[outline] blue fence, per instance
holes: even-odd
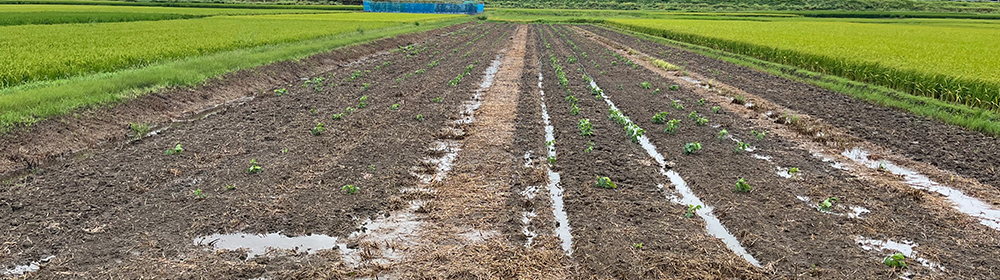
[[[375,2],[363,1],[363,8],[365,12],[410,13],[432,13],[463,14],[468,14],[472,15],[484,12],[484,4],[472,3],[455,4],[447,3],[407,3],[385,2]]]

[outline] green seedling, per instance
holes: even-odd
[[[746,104],[746,100],[745,96],[742,95],[738,95],[734,97],[733,102],[733,103],[737,104],[742,105]]]
[[[602,177],[598,176],[597,179],[597,183],[594,185],[601,188],[609,189],[613,189],[617,188],[617,186],[614,182],[613,183],[609,177]]]
[[[413,73],[416,74],[422,74],[426,72],[426,69],[420,69],[418,70],[417,70]]]
[[[395,104],[394,104],[390,106],[390,110],[397,110],[399,109],[401,105],[397,103]]]
[[[287,148],[283,148],[281,151],[281,153],[288,153],[289,149]]]
[[[274,92],[276,96],[280,96],[285,95],[289,92],[284,88],[279,88],[281,89],[275,89]]]
[[[567,60],[568,63],[572,64],[577,62],[577,58],[576,57],[571,55],[571,56],[568,57]]]
[[[251,166],[245,171],[249,174],[253,174],[258,173],[262,171],[262,167],[259,165],[257,163],[256,159],[252,159],[250,163]]]
[[[833,205],[833,203],[838,201],[838,197],[830,197],[821,202],[817,207],[820,211],[827,212],[828,212],[832,209]]]
[[[729,132],[725,129],[724,129],[717,133],[717,138],[720,142],[724,141],[729,134]]]
[[[886,171],[888,170],[886,166],[884,161],[880,161],[877,168],[878,171]]]
[[[347,192],[347,194],[352,195],[358,192],[360,188],[353,185],[344,185],[343,187],[342,185],[342,190]]]
[[[658,88],[656,88],[653,93],[653,95],[655,95],[659,94],[661,90]]]
[[[649,89],[651,88],[651,84],[647,81],[645,81],[641,83],[640,82],[639,86],[644,89]]]
[[[225,188],[225,190],[230,191],[235,190],[237,189],[235,185],[226,185]]]
[[[565,98],[566,101],[572,104],[576,104],[578,101],[578,100],[575,96],[571,95],[570,95]]]
[[[719,114],[721,110],[721,107],[719,106],[713,106],[711,109],[712,112],[716,114]]]
[[[588,142],[588,146],[587,147],[584,151],[586,153],[592,152],[595,144],[592,142]]]
[[[698,100],[697,103],[700,106],[704,106],[706,103],[706,99],[702,98]]]
[[[363,95],[359,100],[359,102],[357,106],[358,109],[362,109],[368,106],[368,103],[366,102],[368,98],[368,95]]]
[[[206,198],[207,196],[200,188],[193,191],[192,194],[195,198],[202,199]]]
[[[748,192],[752,190],[752,188],[747,182],[744,178],[739,178],[735,186],[735,191],[740,192]]]
[[[575,104],[575,103],[571,105],[570,112],[571,115],[578,115],[581,109]]]
[[[556,141],[555,140],[551,140],[546,142],[546,146],[549,146],[550,147],[555,145],[556,143]]]
[[[662,112],[658,113],[652,117],[652,122],[657,124],[661,124],[666,122],[666,119],[668,115],[668,112]]]
[[[432,98],[431,101],[436,103],[440,103],[443,102],[443,97],[439,96],[438,97]]]
[[[692,120],[697,120],[698,118],[697,111],[692,111],[687,117]]]
[[[796,167],[791,167],[788,171],[787,173],[790,175],[794,175],[800,172],[800,170]]]
[[[674,84],[676,85],[672,85],[668,87],[669,90],[676,91],[680,89],[679,85],[678,85]]]
[[[706,126],[708,122],[708,119],[700,117],[695,120],[696,125],[701,126]]]
[[[166,150],[165,153],[167,155],[181,154],[184,150],[182,147],[183,146],[179,143],[178,143],[173,147],[171,148]]]
[[[645,130],[633,124],[631,124],[624,127],[629,138],[633,143],[637,143],[639,142],[639,138],[643,136]]]
[[[334,120],[339,120],[343,119],[343,118],[345,114],[343,113],[339,113],[337,114],[333,114],[331,118]]]
[[[685,213],[685,217],[687,218],[691,218],[695,215],[696,211],[702,209],[702,206],[700,205],[688,205],[687,209]]]
[[[734,153],[740,153],[744,151],[750,147],[750,145],[746,143],[739,141],[734,149]]]
[[[620,89],[618,90],[624,90],[623,85],[619,84],[616,86]]]
[[[680,103],[680,100],[673,100],[671,103],[671,107],[678,110],[684,110],[684,106]]]
[[[556,163],[556,157],[554,156],[549,156],[547,157],[547,161],[548,161],[550,165],[555,165]]]
[[[349,108],[345,108],[345,113],[343,114],[348,114],[348,115],[355,112],[356,110],[356,108],[354,107],[347,107]]]
[[[764,139],[767,133],[766,131],[759,131],[753,130],[752,129],[751,134],[755,136],[758,141],[760,141]]]
[[[310,113],[314,115],[317,113],[316,109],[310,109]]]
[[[633,246],[635,249],[640,249],[640,250],[644,247],[643,243],[634,243]]]
[[[326,131],[323,124],[321,123],[317,123],[317,125],[313,128],[311,129],[311,133],[316,136],[317,136],[321,135],[322,132]]]
[[[673,134],[676,133],[679,128],[679,125],[680,121],[676,119],[672,119],[671,121],[668,121],[666,126],[664,130],[665,133]]]
[[[593,134],[593,128],[591,123],[589,119],[580,119],[578,125],[578,127],[582,136],[592,136]]]
[[[135,139],[139,139],[143,137],[148,134],[151,130],[151,126],[149,124],[143,123],[129,123],[129,127],[130,129],[133,133],[133,138]]]
[[[447,83],[452,86],[457,86],[460,82],[463,76],[464,75],[460,74],[454,78]]]
[[[692,143],[685,143],[684,148],[685,154],[691,154],[701,149],[702,149],[702,145],[698,142],[694,142]]]
[[[896,253],[892,255],[887,257],[883,260],[883,264],[884,264],[892,268],[907,268],[907,263],[906,265],[905,260],[906,256],[901,253]]]
[[[419,114],[415,116],[415,119],[418,121],[422,121],[424,120],[424,116],[423,118],[422,114]]]

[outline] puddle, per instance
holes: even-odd
[[[781,177],[788,179],[793,178],[793,175],[789,173],[789,168],[785,168],[778,166],[776,168],[775,174]]]
[[[1000,230],[1000,210],[991,208],[987,203],[972,197],[966,195],[960,191],[933,181],[926,176],[913,170],[898,166],[887,160],[876,161],[868,158],[868,152],[864,151],[859,148],[855,148],[846,151],[841,154],[858,163],[873,169],[883,168],[892,173],[904,177],[904,182],[914,188],[936,192],[946,197],[953,205],[953,207],[961,212],[979,219],[980,223],[996,230]]]
[[[695,211],[706,223],[706,228],[709,233],[723,242],[731,250],[755,266],[760,267],[759,261],[749,254],[734,235],[729,232],[717,217],[715,217],[712,211],[713,208],[700,200],[686,184],[686,183],[678,173],[672,170],[665,170],[666,163],[665,159],[657,150],[656,146],[651,143],[646,135],[638,137],[639,143],[646,152],[657,161],[660,167],[660,173],[667,177],[676,190],[680,193],[681,197],[672,199],[673,202],[685,205],[702,205],[701,209]],[[608,104],[610,108],[620,111],[607,95],[601,93],[603,100]],[[625,119],[626,125],[635,125],[626,115]],[[592,79],[590,82],[591,87],[600,89]],[[748,148],[747,151],[753,151]]]
[[[194,239],[194,245],[211,245],[217,250],[223,249],[228,250],[234,250],[242,248],[250,249],[246,257],[250,258],[265,254],[269,248],[281,250],[291,250],[297,253],[307,253],[311,254],[321,250],[334,249],[337,245],[338,238],[320,234],[318,235],[309,235],[293,237],[286,236],[280,233],[260,234],[235,233],[233,234],[215,234]]]
[[[482,93],[486,91],[493,83],[502,61],[503,54],[498,54],[489,67],[485,70],[483,79],[480,83],[479,87],[475,92],[471,100],[463,101],[463,108],[460,114],[461,118],[453,123],[457,124],[470,124],[475,121],[475,111],[482,105],[481,98]]]
[[[770,156],[766,156],[758,154],[753,154],[754,157],[758,159],[764,160],[770,162],[771,162],[772,157]]]
[[[871,211],[863,207],[859,206],[846,206],[842,204],[836,204],[833,208],[842,209],[850,209],[850,212],[846,213],[846,216],[853,219],[862,219],[861,215],[866,213],[870,213]],[[840,216],[844,216],[844,213],[839,213],[832,211],[824,211],[818,207],[818,203],[812,203],[811,198],[804,196],[796,196],[796,198],[806,203],[806,205],[822,213],[827,214]]]
[[[4,269],[3,273],[0,273],[0,275],[23,276],[24,274],[34,272],[39,270],[42,263],[46,263],[55,257],[54,255],[52,256],[45,257],[37,261],[33,261],[26,265],[20,265],[9,268]]]
[[[847,214],[849,218],[862,219],[861,215],[866,213],[870,213],[871,211],[863,207],[857,206],[852,206],[848,208],[850,208],[852,212]]]
[[[432,182],[441,182],[452,168],[461,148],[461,142],[456,140],[439,140],[432,143],[431,151],[441,154],[441,156],[436,158],[425,158],[423,161],[428,164],[432,165],[436,167],[436,171],[430,174],[421,171],[420,167],[415,167],[411,170],[411,174],[417,177],[422,184],[428,184]]]
[[[410,202],[410,208],[373,221],[369,219],[362,223],[362,229],[353,233],[345,240],[356,241],[361,245],[354,248],[349,248],[347,243],[341,243],[337,244],[341,252],[343,260],[351,266],[357,266],[368,260],[382,264],[400,261],[404,258],[403,253],[410,247],[416,245],[417,232],[421,224],[415,211],[422,205],[421,201]]]
[[[547,187],[552,201],[553,212],[557,225],[555,231],[557,236],[561,241],[562,248],[568,255],[572,255],[572,236],[567,214],[564,208],[563,194],[563,190],[560,184],[561,178],[559,173],[552,170],[550,166],[546,166],[549,182]],[[551,124],[550,119],[545,102],[545,93],[542,84],[543,76],[539,68],[539,80],[538,84],[541,100],[542,115],[545,126],[545,139],[547,144],[554,140],[554,128]],[[556,157],[555,145],[548,145],[548,157]]]
[[[814,151],[811,151],[812,154],[814,158],[816,158],[820,159],[824,162],[831,162],[830,166],[834,168],[846,171],[850,170],[851,169],[844,164],[839,162],[838,162],[832,158],[822,153]]]
[[[911,241],[902,240],[901,242],[897,242],[890,240],[880,240],[865,238],[864,236],[855,237],[855,242],[865,250],[870,251],[880,251],[899,252],[907,257],[907,263],[910,264],[910,260],[913,259],[922,266],[927,267],[933,270],[938,270],[945,271],[944,266],[926,259],[916,256],[918,255],[914,248],[920,245]]]
[[[697,85],[701,85],[701,81],[698,80],[688,76],[679,76],[679,78],[690,83]]]

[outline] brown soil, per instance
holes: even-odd
[[[86,118],[44,121],[36,129],[9,134],[0,149],[10,154],[4,170],[30,169],[0,184],[0,246],[0,264],[9,267],[56,256],[25,279],[202,279],[327,279],[350,278],[405,279],[772,279],[831,278],[996,279],[998,232],[955,210],[938,195],[912,189],[891,174],[857,166],[843,171],[812,155],[811,150],[836,154],[846,145],[893,146],[864,135],[817,110],[779,97],[805,86],[735,66],[713,67],[734,78],[718,79],[697,67],[726,64],[595,27],[471,23],[382,41],[325,54],[297,63],[282,63],[227,76],[202,87],[170,90],[111,107],[81,111]],[[706,230],[707,219],[685,216],[687,207],[671,200],[681,195],[642,147],[629,141],[621,125],[608,118],[608,104],[593,97],[583,76],[591,77],[627,117],[646,130],[645,135],[701,200],[761,266],[756,268]],[[217,250],[192,242],[197,237],[219,233],[279,233],[291,236],[324,234],[345,240],[348,251],[324,250],[311,254],[280,249],[247,259],[246,251]],[[946,268],[933,270],[908,257],[909,268],[895,271],[880,262],[893,251],[864,250],[856,238],[916,242],[917,256]],[[181,124],[139,141],[127,141],[125,123],[139,119],[164,125],[204,107],[241,96],[254,97],[221,107],[217,113]],[[706,89],[685,82],[679,73],[657,69],[641,59],[665,50],[684,54],[693,78],[723,81]],[[561,247],[546,168],[560,173],[564,204],[573,241],[569,253]],[[434,146],[443,141],[462,145],[453,168],[441,180],[421,181],[438,170],[427,159],[443,156]],[[419,229],[381,238],[366,220],[380,221],[390,217],[412,217]],[[944,183],[947,166],[909,161],[891,149],[875,148],[873,154],[915,168]],[[986,180],[971,173],[948,184],[991,202],[1000,200],[993,191],[978,191]],[[670,135],[650,118],[663,110],[680,122],[680,131]],[[777,123],[762,110],[786,110],[802,116],[800,125]],[[715,139],[720,129],[753,146],[754,150],[734,154],[735,141]],[[468,116],[461,112],[478,92],[481,104],[472,123],[456,122]],[[480,89],[486,69],[502,54],[492,87]],[[556,142],[545,143],[542,91]],[[729,102],[731,94],[744,94],[759,105],[753,109]],[[829,197],[839,197],[832,214],[816,210],[817,203]],[[582,118],[591,121],[595,135],[582,137],[577,125]],[[746,193],[733,191],[737,178],[745,178],[755,189]],[[803,171],[789,179],[778,174],[778,167],[797,167]],[[611,178],[617,189],[595,187],[598,175]],[[682,146],[695,140],[703,145],[701,150],[685,156]],[[561,86],[551,59],[557,58],[568,82]],[[859,218],[848,217],[848,205],[870,209]],[[364,96],[366,105],[336,121],[330,116],[358,106]],[[703,127],[686,117],[693,110],[710,121]],[[324,77],[323,86],[304,85],[300,78]],[[889,122],[907,122],[907,115],[883,108],[872,111],[898,113]],[[166,156],[163,150],[181,142],[184,153]],[[252,158],[257,160],[264,172],[246,174]],[[31,142],[52,143],[36,152],[26,148]],[[549,143],[558,153],[552,165],[546,157]],[[340,188],[348,183],[361,188],[353,196]],[[750,135],[752,130],[771,131],[762,141]],[[786,93],[758,91],[740,81]],[[316,123],[323,123],[327,131],[312,135]],[[411,50],[380,52],[412,43]],[[95,140],[69,144],[75,135]],[[274,88],[287,88],[288,95],[275,96]],[[858,102],[825,97],[827,102]],[[685,110],[670,107],[677,99]],[[680,64],[676,57],[661,58]],[[456,86],[448,82],[461,75]]]

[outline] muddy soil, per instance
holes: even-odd
[[[1000,189],[1000,170],[996,167],[1000,160],[1000,140],[983,134],[939,121],[917,116],[895,109],[884,107],[815,86],[774,76],[760,71],[711,58],[692,52],[637,38],[596,26],[589,26],[587,29],[634,48],[644,50],[649,54],[678,65],[686,65],[688,70],[698,72],[707,77],[736,87],[791,109],[821,118],[826,122],[848,131],[855,136],[889,148],[907,157],[971,178]]]
[[[288,67],[289,73],[252,72],[226,77],[207,86],[151,95],[115,107],[90,110],[92,125],[41,123],[64,133],[54,136],[35,130],[15,133],[8,148],[46,139],[58,144],[74,134],[98,135],[97,140],[36,153],[12,152],[9,168],[32,167],[0,184],[0,247],[1,278],[17,278],[10,268],[33,270],[22,275],[29,279],[205,279],[780,279],[823,278],[996,279],[998,231],[959,211],[938,195],[914,189],[899,176],[847,162],[824,145],[732,100],[676,71],[666,71],[607,43],[614,42],[654,56],[669,48],[597,27],[471,23],[380,41],[378,51],[335,51],[334,59],[262,67]],[[730,65],[710,67],[734,78],[719,80],[789,108],[784,94],[766,93],[768,86],[789,91],[806,86]],[[208,236],[217,234],[322,240],[284,249],[227,249]],[[137,141],[128,141],[122,119],[111,120],[110,113],[130,112],[169,128]],[[835,111],[795,107],[798,113],[880,145],[887,145],[827,116]],[[240,96],[248,96],[189,121],[166,125],[186,112]],[[608,117],[612,105],[646,132],[633,143],[621,123]],[[688,53],[683,56],[693,77],[716,77],[698,67],[722,63]],[[669,134],[651,118],[660,111],[679,121],[679,130]],[[881,259],[897,251],[907,254],[908,269],[891,269]],[[580,120],[589,120],[595,135],[581,135]],[[733,191],[740,177],[754,188],[749,192]],[[683,146],[698,141],[702,149],[686,155]],[[608,177],[616,188],[597,187],[599,177]],[[828,210],[818,209],[821,201],[837,196]],[[692,196],[705,209],[688,212]],[[171,155],[164,152],[179,143],[184,152]],[[179,102],[186,92],[202,101]],[[733,152],[738,142],[750,144],[746,151]],[[770,131],[759,141],[752,133],[758,131]],[[741,82],[767,86],[757,91]],[[905,123],[906,115],[885,116]],[[156,102],[188,105],[149,106]],[[262,91],[246,85],[269,85]],[[344,185],[358,187],[352,195]]]
[[[342,68],[312,76],[325,78],[321,86],[297,82],[282,86],[288,93],[279,97],[269,91],[205,119],[188,123],[129,144],[109,145],[6,182],[2,190],[4,237],[0,264],[19,265],[54,255],[40,272],[28,274],[30,278],[137,278],[156,275],[167,278],[218,277],[226,279],[255,277],[264,274],[295,278],[351,272],[336,253],[301,256],[285,251],[247,261],[245,255],[211,251],[192,242],[197,237],[217,233],[280,233],[288,235],[324,234],[343,237],[358,229],[362,222],[400,207],[400,187],[416,185],[413,167],[420,167],[446,124],[456,120],[462,102],[469,99],[491,56],[497,52],[496,43],[506,25],[468,25],[469,32],[440,36],[440,31],[426,34],[412,49],[360,60]],[[164,151],[181,143],[184,153],[168,156]],[[457,86],[447,82],[472,66]],[[348,184],[360,187],[356,194],[349,194],[340,188]],[[253,160],[262,168],[260,173],[247,174]],[[337,121],[331,116],[345,112],[345,108],[357,108]],[[310,131],[323,122],[325,130],[316,136]],[[482,33],[486,35],[467,45]],[[425,69],[433,61],[440,63]]]

